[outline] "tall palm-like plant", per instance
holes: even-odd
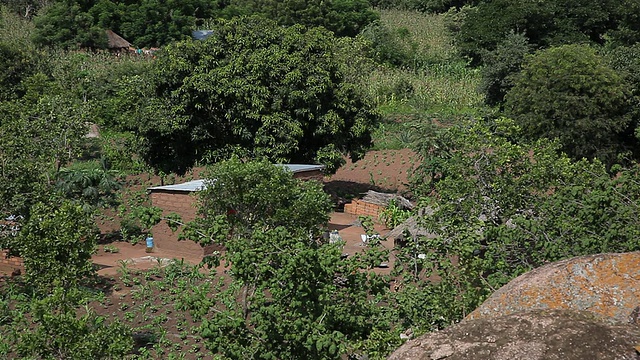
[[[116,191],[120,189],[121,185],[118,181],[119,173],[114,170],[110,170],[108,164],[102,158],[101,160],[75,164],[69,167],[61,169],[58,173],[56,185],[57,189],[61,192],[64,197],[81,203],[86,209],[113,206],[116,204]]]

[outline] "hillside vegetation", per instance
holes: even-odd
[[[32,359],[301,359],[384,358],[408,336],[440,329],[462,319],[499,287],[528,270],[559,259],[586,254],[640,250],[640,197],[638,161],[640,154],[640,4],[636,1],[557,0],[542,2],[507,0],[292,0],[283,1],[23,0],[0,3],[0,248],[24,259],[24,269],[0,280],[0,357]],[[364,233],[373,235],[372,220],[396,224],[413,215],[425,236],[410,237],[389,252],[374,236],[358,255],[343,256],[340,245],[321,236],[334,204],[318,182],[299,182],[273,163],[316,163],[325,165],[329,176],[348,162],[350,168],[369,171],[372,186],[382,185],[371,171],[393,150],[414,158],[400,160],[409,182],[400,186],[417,205],[411,212],[392,205],[380,219],[360,218]],[[112,222],[111,240],[139,242],[163,219],[184,238],[227,249],[205,257],[202,264],[162,263],[148,271],[135,271],[122,264],[118,278],[99,277],[89,259],[108,234],[98,234],[97,222]],[[177,214],[163,216],[162,209],[150,205],[145,191],[135,191],[125,179],[159,177],[164,184],[189,177],[194,167],[205,168],[203,177],[217,180],[198,195],[199,219],[186,223]],[[132,43],[132,49],[110,47],[106,31],[111,29]],[[374,270],[392,256],[394,267],[388,277]],[[201,41],[191,39],[192,30],[211,30],[211,37]],[[91,125],[100,129],[100,137],[86,137]],[[358,163],[372,149],[376,159]]]

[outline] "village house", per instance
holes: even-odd
[[[206,186],[205,180],[194,180],[187,182],[178,184],[152,187],[148,189],[153,207],[156,206],[163,210],[163,217],[173,213],[178,214],[185,223],[193,220],[197,217],[196,199],[195,194]],[[152,232],[154,240],[154,247],[173,254],[177,257],[184,256],[184,257],[191,256],[196,257],[210,254],[213,250],[219,250],[214,246],[208,247],[203,249],[200,245],[193,241],[178,241],[179,232],[173,232],[164,219],[159,224],[153,227]],[[293,173],[294,178],[305,180],[323,180],[323,165],[294,164],[276,164],[287,169]]]

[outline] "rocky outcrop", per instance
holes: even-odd
[[[633,324],[609,324],[590,312],[563,310],[535,310],[529,312],[507,315],[498,317],[467,320],[441,331],[425,335],[405,343],[390,356],[388,360],[469,360],[536,360],[540,359],[551,360],[582,360],[586,359],[627,360],[640,360],[640,356],[635,347],[640,341],[640,327]]]
[[[615,254],[601,254],[578,257],[545,265],[520,276],[498,290],[477,309],[467,316],[466,320],[499,316],[536,309],[563,309],[588,311],[604,317],[612,322],[627,323],[635,308],[640,306],[640,252]]]

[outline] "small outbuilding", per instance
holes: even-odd
[[[185,223],[194,220],[197,215],[197,211],[195,194],[206,187],[205,180],[200,179],[178,184],[152,187],[148,189],[153,207],[157,206],[163,210],[163,217],[173,213],[179,214]],[[171,230],[164,219],[159,224],[153,227],[152,231],[155,247],[164,251],[172,253],[177,257],[195,257],[207,255],[216,250],[221,250],[215,246],[203,248],[193,241],[178,241],[178,233]],[[323,165],[293,164],[275,164],[287,169],[293,173],[293,177],[298,179],[323,181]]]
[[[111,30],[105,30],[108,41],[108,48],[111,52],[118,53],[124,52],[135,51],[135,50],[131,43],[126,40]]]

